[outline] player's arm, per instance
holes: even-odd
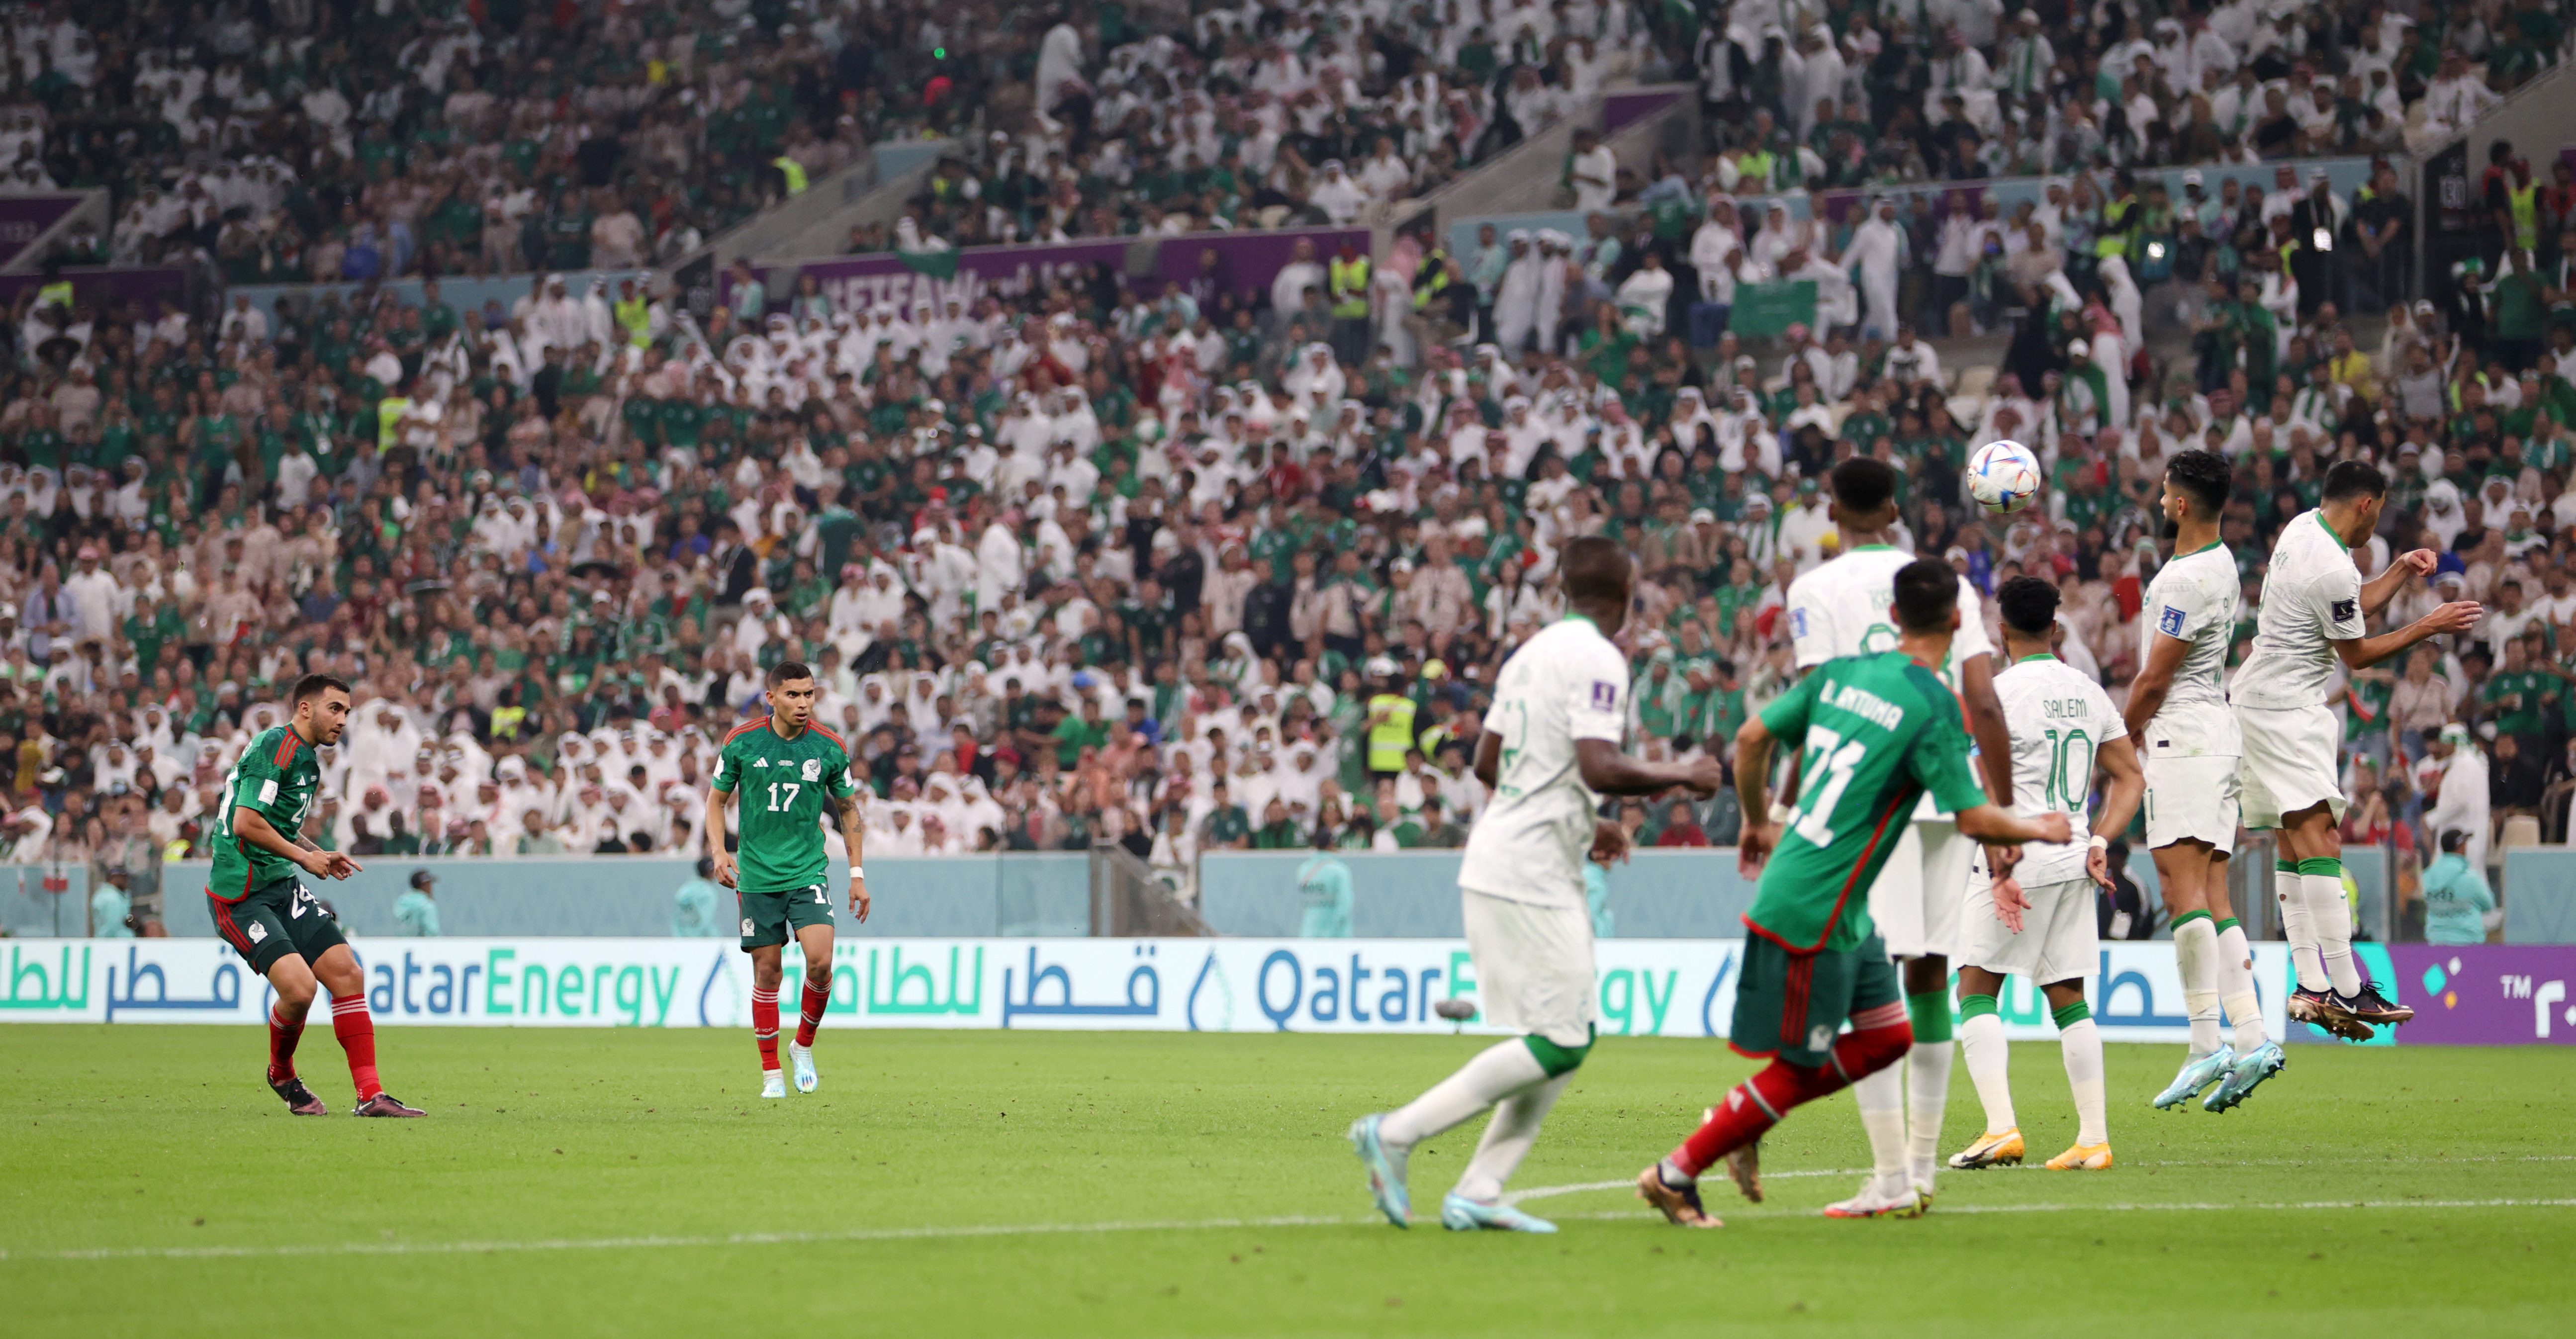
[[[1622,752],[1614,741],[1594,738],[1578,738],[1575,742],[1578,769],[1586,785],[1598,793],[1612,795],[1650,795],[1680,786],[1705,799],[1724,785],[1724,768],[1716,757],[1704,754],[1696,760],[1659,763],[1638,759]]]
[[[2433,636],[2462,632],[2473,626],[2483,614],[2482,606],[2475,601],[2458,601],[2443,604],[2406,627],[2374,636],[2333,639],[2330,643],[2346,668],[2356,671],[2378,664]]]
[[[738,887],[735,859],[725,844],[727,806],[733,798],[733,791],[711,787],[708,794],[702,830],[706,852],[713,863],[713,878],[720,886],[732,888]]]
[[[1988,801],[2008,811],[2012,803],[2013,791],[2010,733],[1993,686],[1992,653],[1968,655],[1960,664],[1960,699],[1979,757],[1981,779]],[[2016,845],[1989,844],[1986,854],[1990,871],[2000,880],[2008,877],[2019,856]]]
[[[1777,737],[1761,715],[1750,716],[1734,738],[1734,760],[1737,795],[1742,815],[1738,849],[1740,865],[1747,870],[1758,869],[1777,842],[1778,824],[1773,821],[1768,780]]]
[[[1480,733],[1475,747],[1472,770],[1477,780],[1490,792],[1499,785],[1499,770],[1502,747],[1501,734],[1497,729],[1488,728]]]
[[[2432,549],[2420,549],[2398,555],[2370,580],[2361,584],[2361,607],[2365,616],[2377,614],[2389,603],[2408,581],[2418,577],[2429,576],[2437,565],[2438,557]]]
[[[2190,641],[2157,631],[2153,633],[2142,666],[2132,680],[2131,691],[2123,715],[2125,729],[2131,738],[2141,737],[2170,692],[2174,678],[2190,649]]]
[[[255,806],[238,804],[233,809],[231,827],[236,837],[261,850],[288,860],[317,877],[342,880],[363,867],[342,853],[322,851],[290,840],[278,831],[264,812]]]
[[[868,918],[871,902],[864,878],[862,863],[864,839],[864,826],[858,794],[854,790],[848,794],[828,796],[838,816],[838,825],[846,847],[850,866],[850,900],[853,913],[859,922],[864,923]]]
[[[2143,772],[2133,740],[2125,737],[2100,741],[2095,762],[2108,779],[2104,799],[2092,825],[2093,844],[2087,855],[2087,872],[2101,887],[2112,887],[2106,846],[2125,832],[2134,817],[2144,792]]]

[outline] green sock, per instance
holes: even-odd
[[[1943,1042],[1953,1040],[1953,1015],[1947,991],[1943,988],[1907,996],[1907,1007],[1915,1042]]]
[[[2300,873],[2300,861],[2285,858],[2277,858],[2275,865],[2276,873]]]
[[[1960,1004],[1960,1021],[1963,1025],[1968,1019],[1980,1016],[1995,1015],[1999,1012],[1997,998],[1993,995],[1973,994],[1962,997]]]
[[[2296,872],[2302,875],[2323,875],[2340,879],[2344,873],[2344,866],[2338,857],[2320,857],[2297,861]]]
[[[2055,1009],[2052,1013],[2053,1020],[2061,1031],[2076,1022],[2091,1018],[2089,1006],[2085,1001],[2078,999],[2061,1008]]]
[[[2214,921],[2214,928],[2218,933],[2223,934],[2229,929],[2238,927],[2241,923],[2238,918],[2231,917]]]
[[[2178,931],[2184,925],[2196,919],[2213,919],[2210,913],[2204,909],[2198,909],[2184,914],[2175,918],[2171,924],[2171,930]]]

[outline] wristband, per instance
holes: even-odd
[[[2089,840],[2089,850],[2107,851],[2109,840],[2105,835],[2095,834]]]
[[[1787,823],[1792,813],[1790,806],[1784,802],[1776,800],[1770,804],[1767,816],[1769,825],[1774,826],[1782,826]]]
[[[857,864],[853,864],[850,871],[851,875],[855,879],[864,879],[863,867]]]

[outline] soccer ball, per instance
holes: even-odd
[[[1972,454],[1967,471],[1967,484],[1973,500],[1990,513],[2006,515],[2021,511],[2038,493],[2041,483],[2040,464],[2029,449],[2015,441],[1999,440],[1983,446]]]

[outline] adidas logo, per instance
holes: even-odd
[[[755,761],[754,766],[758,768],[767,768],[771,765],[766,758],[762,758]]]

